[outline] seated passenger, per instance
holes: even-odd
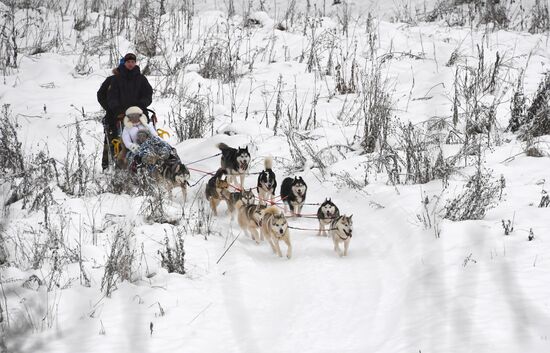
[[[125,156],[121,154],[122,158],[126,157],[126,165],[129,167],[136,153],[139,148],[139,144],[137,140],[137,134],[140,129],[146,129],[150,132],[152,136],[158,136],[156,131],[152,124],[147,123],[147,119],[140,107],[134,106],[127,109],[124,118],[124,128],[122,134],[122,138],[124,145],[128,151]]]
[[[158,136],[156,131],[152,124],[147,123],[147,118],[141,109],[136,106],[134,106],[127,109],[125,114],[124,121],[124,127],[122,135],[122,139],[126,148],[129,150],[134,152],[139,147],[136,139],[138,130],[145,128],[149,130],[153,136]]]

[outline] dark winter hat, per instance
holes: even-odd
[[[136,55],[132,53],[128,53],[124,56],[124,60],[125,62],[128,61],[132,60],[134,61],[138,60],[136,59]]]

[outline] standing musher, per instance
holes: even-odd
[[[101,106],[105,111],[105,115],[102,121],[104,128],[105,137],[102,158],[102,170],[105,171],[109,166],[109,154],[114,157],[114,150],[113,139],[120,137],[119,130],[114,112],[109,108],[107,100],[107,93],[111,86],[111,81],[119,68],[115,68],[112,75],[106,78],[97,92],[97,99]]]
[[[132,53],[127,53],[121,61],[117,69],[113,71],[114,75],[110,79],[110,85],[107,91],[107,107],[112,114],[116,126],[118,126],[118,132],[117,136],[121,136],[121,131],[123,127],[121,123],[124,118],[126,110],[130,107],[135,106],[139,107],[147,117],[147,108],[152,102],[152,98],[153,90],[146,77],[141,73],[140,68],[136,63],[136,55]],[[119,159],[124,157],[124,153],[120,153]]]

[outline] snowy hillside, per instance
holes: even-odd
[[[0,119],[0,200],[3,206],[0,227],[0,352],[515,352],[550,352],[550,223],[546,179],[550,179],[550,56],[548,2],[544,0],[487,4],[474,1],[411,2],[254,0],[128,1],[116,6],[107,1],[9,1],[0,1]],[[153,108],[169,142],[192,173],[186,202],[179,188],[170,193],[163,186],[112,167],[102,173],[103,111],[95,98],[98,88],[126,52],[136,52],[138,64],[154,88]],[[265,240],[257,244],[241,229],[223,201],[215,217],[205,196],[206,183],[220,166],[219,142],[236,148],[248,146],[252,159],[244,187],[255,190],[266,158],[271,157],[278,184],[276,206],[283,209],[279,191],[283,178],[301,176],[309,187],[301,218],[286,212],[293,251],[291,259],[276,256]],[[317,209],[329,197],[344,215],[353,215],[353,231],[348,256],[337,256],[331,236],[318,235]]]

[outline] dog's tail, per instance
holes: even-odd
[[[229,149],[231,148],[226,144],[224,143],[219,143],[215,146],[222,151]]]
[[[280,213],[280,209],[276,206],[271,206],[264,209],[263,214],[266,215],[278,215]]]
[[[272,169],[272,162],[273,162],[271,157],[266,157],[264,161],[264,166],[266,170]]]

